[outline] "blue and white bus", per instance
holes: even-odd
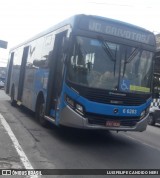
[[[6,85],[5,90],[11,97],[11,105],[18,104],[23,105],[36,113],[36,116],[43,126],[49,121],[58,126],[62,125],[71,127],[89,129],[101,129],[121,131],[144,131],[147,126],[147,120],[150,104],[152,99],[151,94],[153,70],[153,58],[156,47],[155,37],[154,34],[142,28],[123,22],[97,16],[83,15],[76,15],[62,22],[30,39],[10,50]]]

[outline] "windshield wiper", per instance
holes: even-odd
[[[130,63],[132,60],[141,50],[140,48],[136,48],[130,55],[126,60],[126,63]],[[126,52],[127,54],[127,49]],[[125,53],[125,55],[126,55],[126,54]]]
[[[108,42],[106,42],[100,37],[97,38],[98,40],[101,44],[103,49],[113,62],[117,61],[116,60],[116,53],[115,56],[113,54],[110,48],[107,43]],[[117,49],[116,47],[116,51],[117,53]]]
[[[123,78],[126,70],[127,58],[127,50],[126,48],[125,55],[124,63],[123,74]]]
[[[115,77],[116,65],[117,51],[117,45],[116,48],[115,55],[114,55],[109,46],[102,37],[97,37],[98,40],[101,44],[103,49],[108,56],[109,56],[110,60],[114,62],[114,75]]]
[[[142,50],[143,49],[137,48],[136,47],[127,59],[127,49],[126,47],[125,56],[124,63],[123,74],[123,78],[126,70],[126,64],[131,62],[135,57],[136,55],[137,57],[137,55],[140,51],[140,55],[138,56],[141,56]]]

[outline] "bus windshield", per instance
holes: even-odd
[[[138,92],[149,93],[151,88],[152,64],[153,53],[139,48],[122,44],[114,43],[100,39],[94,39],[78,36],[77,36],[74,43],[73,50],[70,57],[68,64],[68,70],[67,77],[69,81],[74,83],[88,87],[95,88],[126,92]]]

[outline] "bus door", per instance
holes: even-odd
[[[62,46],[63,46],[63,40],[65,36],[66,38],[67,31],[65,31],[58,34],[56,34],[55,39],[54,48],[50,56],[49,57],[49,70],[48,87],[46,103],[46,115],[50,115],[51,108],[54,112],[51,116],[55,116],[57,108],[57,103],[58,99],[60,96],[62,88],[63,81],[63,77],[64,71],[63,72],[64,66],[64,58]]]
[[[8,67],[7,75],[8,74],[7,76],[6,87],[5,89],[7,94],[9,94],[10,90],[9,92],[10,88],[11,76],[12,72],[13,62],[14,56],[14,52],[12,52],[11,55]]]
[[[25,71],[25,69],[27,61],[28,56],[29,46],[25,46],[27,47],[24,47],[22,59],[20,73],[18,87],[18,95],[17,100],[21,102],[22,98],[23,91],[24,85]]]

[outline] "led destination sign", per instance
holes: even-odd
[[[80,27],[83,29],[87,30],[101,33],[110,35],[135,41],[147,44],[154,45],[155,45],[155,40],[154,35],[150,32],[142,29],[138,27],[123,23],[124,22],[113,21],[106,19],[106,23],[104,20],[97,20],[86,18],[87,19],[82,19],[80,23]]]

